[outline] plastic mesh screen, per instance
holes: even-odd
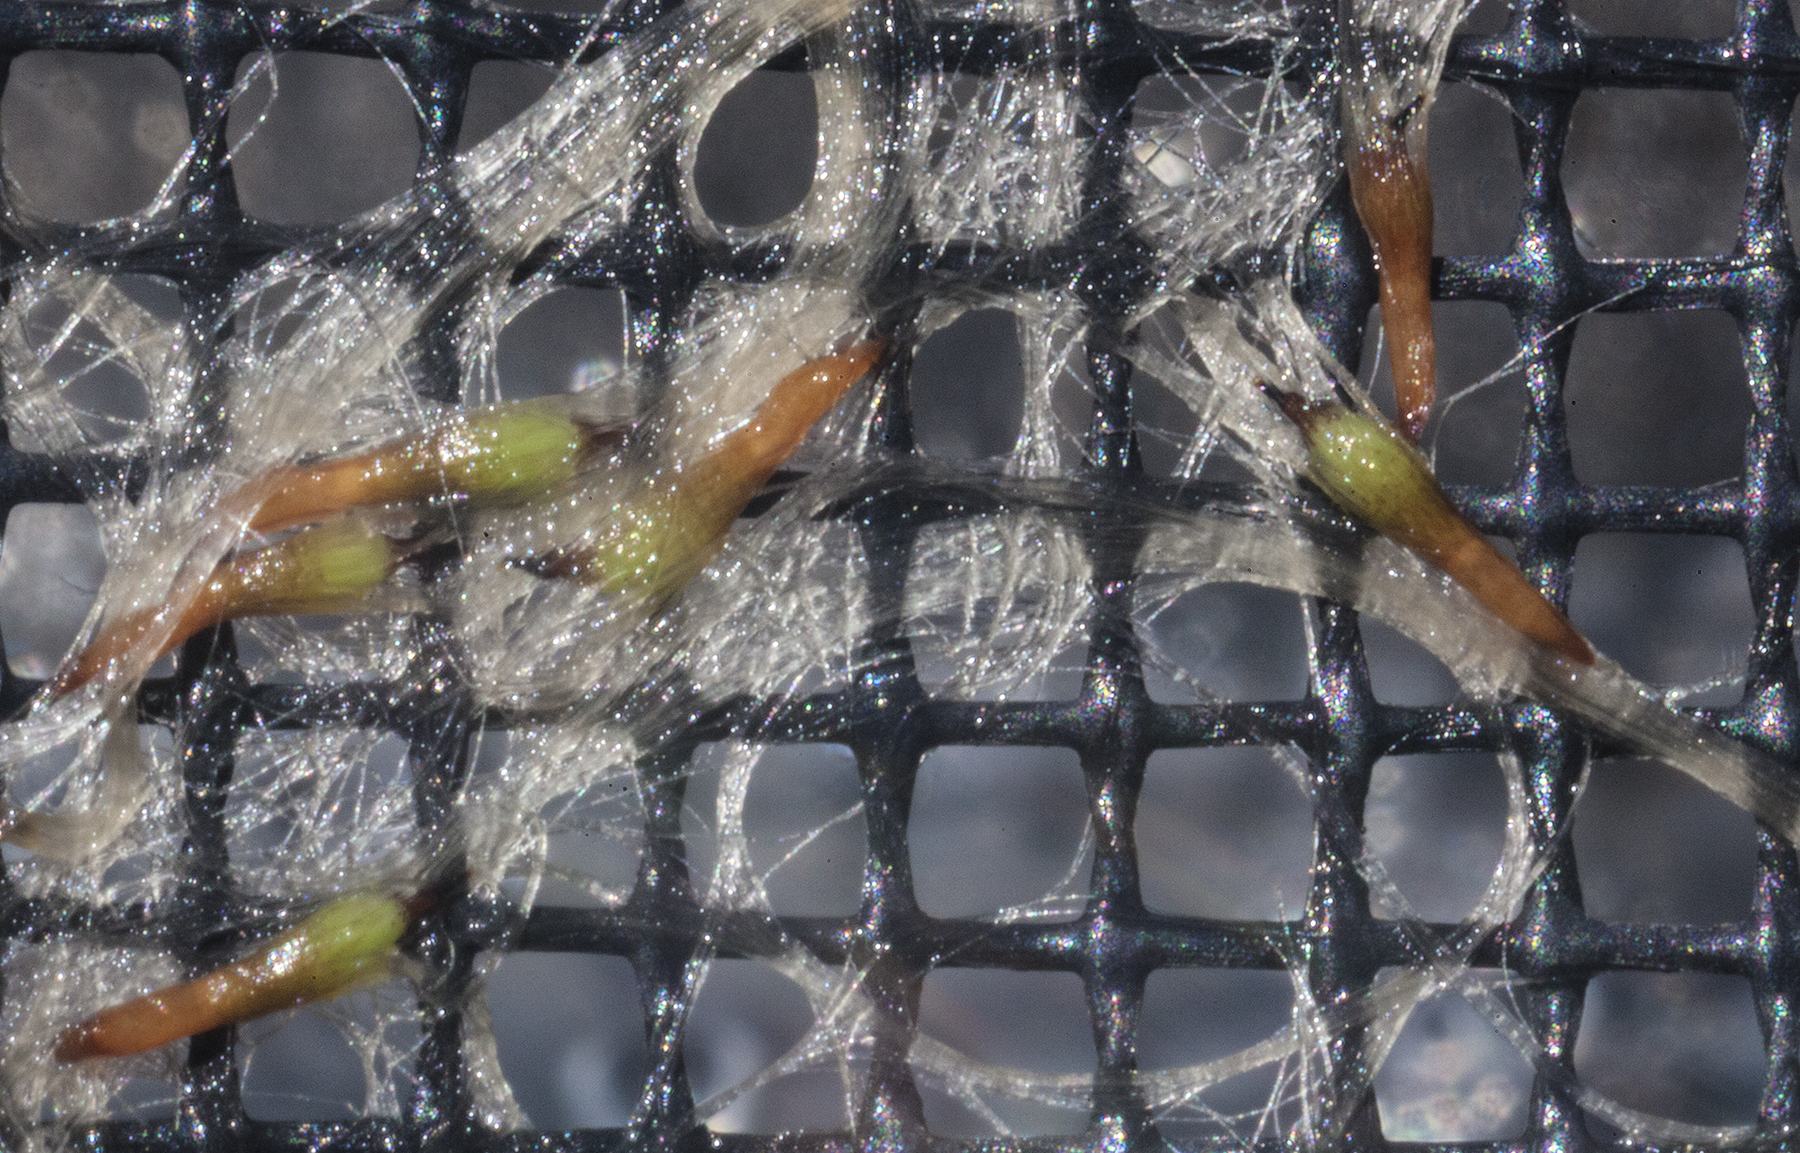
[[[1119,1148],[1166,1138],[1133,1076],[1151,974],[1174,969],[1301,970],[1316,1003],[1367,988],[1383,968],[1420,962],[1397,922],[1376,915],[1335,814],[1362,814],[1378,760],[1389,755],[1514,751],[1523,759],[1547,867],[1518,920],[1480,946],[1471,963],[1515,972],[1512,995],[1553,1059],[1532,1085],[1526,1133],[1492,1148],[1581,1148],[1590,1131],[1570,1087],[1587,983],[1618,969],[1740,975],[1751,987],[1766,1060],[1758,1124],[1775,1134],[1789,1125],[1800,1066],[1792,1007],[1800,957],[1800,863],[1776,836],[1760,833],[1753,917],[1721,926],[1609,923],[1585,912],[1562,823],[1594,750],[1578,725],[1537,706],[1393,705],[1376,700],[1355,613],[1320,604],[1308,693],[1294,700],[1159,704],[1144,687],[1133,620],[1135,548],[1127,532],[1083,536],[1096,596],[1078,690],[1061,700],[990,702],[935,696],[920,683],[904,636],[870,635],[854,682],[773,712],[750,700],[719,707],[639,766],[647,826],[635,888],[616,909],[536,905],[520,927],[501,906],[467,896],[436,912],[422,951],[432,996],[399,1116],[327,1122],[256,1121],[245,1114],[231,1029],[192,1042],[173,1119],[107,1121],[77,1134],[83,1148],[603,1149],[629,1144],[742,1148],[954,1145],[931,1134],[909,1060],[925,975],[943,966],[1071,973],[1079,977],[1098,1055],[1085,1133],[987,1142],[980,1148]],[[1505,32],[1455,40],[1445,80],[1478,79],[1508,96],[1524,177],[1517,232],[1506,255],[1438,259],[1434,296],[1504,305],[1528,356],[1520,459],[1510,482],[1451,489],[1480,529],[1512,540],[1524,571],[1565,589],[1584,536],[1622,532],[1722,536],[1742,544],[1756,620],[1741,703],[1707,712],[1720,727],[1794,758],[1793,549],[1797,490],[1786,394],[1797,275],[1782,180],[1791,111],[1800,87],[1800,41],[1785,0],[1742,0],[1733,37],[1701,41],[1612,38],[1580,32],[1560,2],[1522,0]],[[845,745],[855,754],[868,837],[859,912],[845,917],[779,917],[779,932],[830,965],[854,965],[880,1014],[846,1131],[776,1137],[713,1133],[697,1122],[682,1063],[680,1021],[693,956],[764,957],[775,939],[768,918],[703,911],[690,880],[681,811],[690,755],[704,743],[732,739]],[[656,13],[615,11],[603,21],[431,0],[328,22],[312,8],[171,3],[10,5],[0,12],[0,49],[154,53],[178,65],[196,146],[175,217],[152,229],[42,228],[32,243],[80,250],[105,272],[153,274],[177,283],[192,332],[213,332],[235,276],[293,243],[306,229],[250,222],[237,208],[221,111],[242,58],[265,47],[383,59],[402,77],[417,107],[424,185],[456,149],[472,68],[486,60],[566,61],[585,41],[588,60]],[[196,926],[255,923],[263,911],[234,884],[223,825],[240,739],[247,731],[356,726],[401,739],[420,825],[448,822],[483,733],[505,725],[444,676],[384,683],[252,684],[244,676],[226,631],[190,642],[174,673],[144,688],[144,719],[176,727],[187,827],[179,881],[160,907],[120,909],[24,898],[0,880],[5,940],[155,938],[181,958],[216,956],[221,942]],[[892,294],[1070,290],[1089,323],[1089,483],[1185,503],[1231,497],[1230,484],[1179,485],[1147,473],[1134,447],[1133,383],[1119,328],[1148,281],[1143,242],[1113,210],[1132,103],[1144,78],[1182,67],[1204,75],[1266,75],[1273,47],[1252,37],[1221,42],[1145,24],[1129,4],[1093,2],[1052,32],[1101,143],[1082,178],[1080,234],[1045,247],[916,244],[892,264]],[[495,1136],[477,1114],[458,995],[493,949],[614,955],[629,961],[653,1059],[629,1128]],[[1599,305],[1611,312],[1719,309],[1736,322],[1752,406],[1741,479],[1689,488],[1581,483],[1572,464],[1563,387],[1578,315]],[[1096,848],[1078,914],[1053,923],[932,917],[919,907],[907,823],[922,760],[934,748],[963,745],[1057,747],[1077,752]],[[1143,900],[1134,821],[1150,758],[1160,750],[1278,743],[1305,751],[1322,803],[1310,887],[1287,922],[1222,920],[1153,913]],[[1729,92],[1749,143],[1742,212],[1732,253],[1716,258],[1593,260],[1579,249],[1561,174],[1571,116],[1583,92],[1607,87]],[[779,270],[784,252],[689,234],[670,159],[626,228],[592,252],[551,245],[540,257],[558,284],[623,290],[636,354],[654,366],[693,292],[710,276],[754,282]],[[1309,232],[1301,299],[1335,355],[1357,365],[1376,292],[1367,250],[1341,193]],[[870,599],[900,598],[912,539],[927,526],[983,511],[933,491],[881,490],[842,514],[867,540]],[[919,17],[905,4],[893,10],[891,80],[928,69],[983,74],[1005,63],[1011,40],[988,23]],[[0,447],[0,516],[24,504],[77,501],[80,470],[130,471],[131,461],[58,458]],[[1312,12],[1288,76],[1302,84],[1324,72],[1335,49],[1335,13]],[[1395,1147],[1361,1084],[1346,1141]],[[424,351],[426,385],[451,400],[457,372],[450,345]],[[911,447],[912,424],[898,388],[880,426],[891,447]],[[17,711],[42,684],[0,668],[0,710]],[[1353,1059],[1363,1032],[1351,1026],[1334,1043]],[[804,71],[798,49],[771,66]]]

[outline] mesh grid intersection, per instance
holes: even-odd
[[[1299,701],[1173,705],[1153,702],[1142,683],[1131,625],[1132,533],[1087,532],[1097,599],[1082,690],[1072,701],[999,703],[932,699],[918,683],[904,636],[874,635],[855,683],[773,713],[748,700],[716,709],[642,765],[648,834],[635,892],[619,909],[534,908],[522,928],[471,897],[441,909],[419,950],[434,972],[416,1093],[399,1118],[314,1125],[246,1119],[228,1030],[195,1039],[173,1123],[108,1122],[83,1136],[89,1148],[611,1148],[641,1144],[750,1148],[952,1145],[928,1134],[906,1059],[924,975],[936,964],[1075,972],[1082,979],[1099,1055],[1089,1132],[981,1147],[1080,1148],[1154,1141],[1157,1129],[1128,1077],[1148,974],[1169,967],[1281,969],[1298,953],[1320,1002],[1368,985],[1383,966],[1417,961],[1403,932],[1373,915],[1354,861],[1373,764],[1389,754],[1512,749],[1526,766],[1540,839],[1562,823],[1591,749],[1577,727],[1538,707],[1386,706],[1372,694],[1354,613],[1322,604],[1310,693]],[[1499,259],[1440,258],[1434,295],[1504,304],[1530,357],[1524,443],[1513,483],[1453,491],[1480,528],[1512,539],[1527,574],[1565,593],[1580,537],[1601,530],[1724,535],[1743,545],[1757,618],[1744,703],[1713,715],[1724,728],[1790,759],[1799,753],[1791,629],[1797,504],[1786,389],[1797,270],[1781,192],[1789,117],[1800,86],[1800,41],[1783,0],[1743,0],[1732,41],[1684,42],[1592,37],[1549,0],[1522,3],[1505,34],[1457,39],[1445,76],[1499,87],[1515,109],[1525,191],[1514,248]],[[454,1002],[484,947],[609,953],[631,961],[653,1051],[670,1032],[688,961],[704,943],[722,957],[761,955],[773,933],[764,917],[702,911],[687,876],[680,815],[686,759],[701,742],[726,738],[843,743],[857,754],[869,836],[862,911],[850,918],[780,918],[779,930],[829,963],[855,962],[884,1012],[853,1135],[717,1136],[696,1125],[677,1054],[661,1093],[645,1097],[636,1130],[492,1136],[474,1124]],[[180,68],[197,147],[177,217],[145,232],[52,228],[31,239],[49,249],[77,244],[108,271],[164,275],[180,285],[191,332],[214,332],[232,278],[302,235],[242,217],[225,160],[222,106],[241,57],[266,47],[381,57],[401,72],[421,112],[419,181],[430,186],[455,147],[472,66],[485,59],[567,60],[591,29],[580,17],[497,12],[438,0],[331,24],[310,9],[171,2],[139,5],[23,4],[0,14],[5,53],[48,48],[159,53]],[[482,718],[441,660],[392,685],[250,685],[236,666],[228,631],[189,642],[174,677],[145,688],[146,718],[180,725],[189,851],[180,888],[165,911],[67,907],[0,892],[9,940],[75,931],[131,937],[160,933],[182,958],[200,960],[233,947],[202,927],[256,920],[233,885],[221,818],[238,738],[248,727],[364,726],[405,739],[420,825],[447,823]],[[1160,71],[1267,73],[1269,44],[1215,43],[1144,25],[1129,8],[1095,3],[1055,32],[1102,139],[1086,178],[1082,232],[1062,247],[1026,252],[974,246],[908,250],[890,271],[893,292],[1073,288],[1094,325],[1086,366],[1097,397],[1089,446],[1093,485],[1155,490],[1132,453],[1130,369],[1116,352],[1118,319],[1145,284],[1140,244],[1114,212],[1126,112],[1141,79]],[[1561,390],[1573,337],[1560,326],[1603,301],[1610,311],[1719,308],[1737,320],[1754,408],[1742,481],[1692,490],[1579,484],[1571,468]],[[1064,746],[1080,754],[1097,848],[1086,910],[1072,923],[1006,925],[928,917],[913,895],[907,841],[908,804],[923,754],[950,743]],[[1763,833],[1754,918],[1719,928],[1604,924],[1586,916],[1565,843],[1514,925],[1479,949],[1473,963],[1517,971],[1527,1018],[1569,1075],[1586,979],[1614,968],[1741,974],[1753,988],[1768,1061],[1761,1119],[1773,1129],[1789,1122],[1800,1064],[1792,1003],[1800,973],[1800,868],[1791,849]],[[1149,755],[1158,749],[1280,742],[1304,749],[1319,779],[1319,846],[1307,908],[1295,922],[1226,922],[1155,914],[1143,906],[1131,823]],[[1578,252],[1559,172],[1571,112],[1580,92],[1601,86],[1729,90],[1742,115],[1750,163],[1737,251],[1722,259],[1591,261]],[[690,294],[708,277],[763,278],[780,267],[783,252],[694,239],[685,229],[666,164],[662,189],[640,200],[632,226],[603,250],[543,252],[559,284],[623,289],[637,351],[653,372]],[[1374,292],[1366,247],[1340,193],[1310,232],[1302,298],[1336,355],[1355,365]],[[843,514],[865,528],[873,601],[899,603],[912,536],[921,525],[978,510],[906,489],[880,491]],[[1005,60],[1004,30],[962,21],[921,21],[896,8],[894,69],[984,71]],[[49,459],[0,449],[0,515],[21,503],[77,500],[73,469],[129,470],[129,461]],[[1571,1148],[1590,1140],[1563,1079],[1538,1077],[1526,1137],[1503,1148]],[[1316,12],[1295,74],[1304,81],[1330,65],[1330,13]],[[586,49],[590,57],[656,14],[648,6],[603,25]],[[1353,1143],[1386,1147],[1370,1097],[1351,1124]],[[0,706],[16,710],[38,686],[0,666]],[[892,404],[882,426],[893,448],[911,446],[905,406]],[[442,360],[423,379],[447,395],[458,375]],[[1166,498],[1195,502],[1230,493],[1188,484]],[[447,344],[420,350],[424,365],[453,356]],[[772,66],[804,69],[804,54],[791,51]]]

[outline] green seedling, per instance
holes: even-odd
[[[196,595],[182,607],[167,605],[137,611],[104,626],[98,636],[59,673],[52,689],[58,696],[74,691],[157,635],[156,657],[165,654],[202,629],[237,617],[344,612],[356,608],[395,572],[402,558],[401,545],[369,529],[358,517],[346,515],[220,563]]]
[[[843,393],[875,365],[887,346],[881,341],[863,341],[844,352],[819,358],[786,375],[776,384],[748,424],[725,437],[718,447],[695,461],[664,470],[649,486],[613,511],[590,544],[529,558],[523,566],[541,576],[571,579],[616,590],[643,592],[654,602],[674,594],[711,559],[743,508],[798,446],[813,424],[834,406]]]
[[[397,945],[410,924],[432,904],[429,893],[405,902],[391,897],[362,894],[334,900],[243,959],[217,969],[197,979],[152,993],[100,1012],[63,1031],[54,1052],[58,1060],[68,1062],[141,1053],[220,1026],[245,1022],[277,1011],[331,998],[387,977],[398,954]]]
[[[249,520],[250,529],[265,534],[326,519],[349,509],[448,498],[482,506],[520,503],[566,483],[624,438],[625,424],[599,424],[574,412],[572,397],[552,397],[455,413],[421,436],[396,440],[366,452],[347,457],[277,468],[246,488],[269,493]]]
[[[1593,665],[1596,654],[1572,623],[1531,584],[1510,560],[1460,515],[1436,480],[1424,458],[1394,429],[1334,401],[1315,401],[1267,387],[1286,416],[1301,430],[1308,452],[1307,474],[1339,507],[1447,573],[1491,611],[1522,634],[1582,665]]]

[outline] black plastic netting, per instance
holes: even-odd
[[[627,899],[598,907],[542,899],[516,924],[505,902],[463,892],[432,912],[417,944],[420,1031],[393,1115],[271,1121],[246,1111],[236,1029],[203,1033],[188,1048],[172,1104],[76,1126],[73,1144],[93,1150],[271,1148],[976,1148],[1275,1147],[1295,1141],[1291,1100],[1229,1135],[1152,1106],[1141,1079],[1146,1033],[1202,1032],[1250,987],[1229,985],[1190,1020],[1146,994],[1168,972],[1297,972],[1313,1005],[1367,990],[1383,970],[1421,965],[1416,938],[1380,908],[1326,813],[1364,814],[1383,758],[1512,752],[1523,761],[1532,835],[1548,862],[1516,918],[1480,943],[1468,964],[1507,976],[1505,992],[1543,1054],[1519,1082],[1523,1131],[1481,1149],[1573,1149],[1618,1138],[1576,1103],[1585,1003],[1597,979],[1649,971],[1747,981],[1760,1034],[1760,1073],[1695,1074],[1696,1123],[1753,1122],[1774,1143],[1789,1129],[1800,1066],[1792,1005],[1800,970],[1800,862],[1776,835],[1758,831],[1751,910],[1719,924],[1591,909],[1564,825],[1589,761],[1627,752],[1554,711],[1527,703],[1392,703],[1373,687],[1357,614],[1317,603],[1304,692],[1173,703],[1145,687],[1133,582],[1144,532],[1112,524],[1079,533],[1095,603],[1062,689],[1043,700],[970,700],[932,692],[898,630],[862,637],[852,681],[772,708],[750,699],[711,706],[637,764],[644,839]],[[1523,179],[1515,216],[1503,190],[1445,180],[1512,233],[1502,254],[1437,259],[1434,298],[1498,303],[1526,354],[1514,403],[1479,411],[1506,474],[1450,487],[1478,528],[1511,541],[1523,569],[1559,591],[1580,583],[1583,541],[1613,533],[1727,539],[1741,545],[1752,609],[1747,649],[1728,655],[1743,678],[1701,711],[1710,722],[1791,761],[1797,750],[1793,618],[1796,475],[1788,411],[1789,329],[1800,300],[1782,181],[1791,113],[1800,88],[1800,38],[1785,0],[1740,0],[1733,29],[1697,40],[1600,35],[1576,23],[1561,0],[1523,0],[1452,42],[1444,89],[1475,81],[1504,95]],[[403,81],[416,109],[420,148],[415,187],[433,193],[458,145],[472,73],[484,62],[593,60],[660,14],[652,2],[594,18],[426,0],[334,18],[308,7],[171,1],[139,4],[7,3],[0,10],[0,54],[11,63],[40,50],[157,55],[177,66],[194,143],[172,213],[126,227],[34,224],[5,238],[7,264],[65,251],[83,267],[174,282],[197,363],[230,334],[231,285],[242,272],[325,230],[255,221],[238,208],[224,111],[244,59],[267,50],[379,59]],[[1076,232],[1046,243],[918,242],[890,254],[874,303],[1060,292],[1077,302],[1086,336],[1085,491],[1185,507],[1235,498],[1241,482],[1159,475],[1122,330],[1152,276],[1147,244],[1117,205],[1135,106],[1155,76],[1264,77],[1276,66],[1299,89],[1327,75],[1339,46],[1333,5],[1297,9],[1295,44],[1181,32],[1122,3],[1094,1],[1034,32],[1071,84],[1094,147],[1081,178]],[[235,879],[224,822],[244,733],[353,727],[402,742],[418,827],[453,825],[457,791],[510,718],[483,708],[442,662],[386,680],[257,683],[246,676],[228,626],[199,635],[141,692],[142,721],[175,732],[185,828],[175,875],[155,899],[118,906],[23,894],[0,880],[0,934],[11,949],[60,938],[106,946],[151,940],[190,966],[232,954],[278,913]],[[758,1132],[716,1132],[698,1120],[682,1051],[694,957],[763,958],[778,938],[856,974],[874,1012],[838,1126],[776,1120]],[[695,751],[731,740],[844,746],[853,753],[867,843],[852,912],[830,916],[721,914],[702,905],[682,811]],[[627,1125],[564,1132],[492,1131],[478,1106],[464,991],[496,950],[623,958],[650,1059],[626,1077]],[[935,750],[978,746],[1074,750],[1094,845],[1067,918],[934,916],[920,905],[909,829],[923,760]],[[1310,763],[1319,829],[1305,890],[1288,892],[1285,920],[1160,912],[1144,895],[1138,805],[1158,752],[1279,744],[1299,748]],[[927,975],[957,969],[1075,975],[1096,1053],[1080,1131],[980,1138],[936,1133],[911,1062]],[[1620,221],[1603,202],[1571,211],[1566,146],[1583,95],[1624,89],[1729,95],[1745,147],[1735,238],[1723,256],[1632,258],[1605,245]],[[688,228],[673,156],[662,157],[621,227],[586,249],[550,240],[523,269],[562,286],[622,292],[634,358],[666,374],[673,330],[704,281],[763,282],[780,274],[787,251]],[[1564,386],[1582,326],[1668,310],[1728,314],[1750,400],[1707,394],[1570,393]],[[1363,364],[1376,285],[1366,243],[1341,188],[1307,232],[1298,280],[1301,304],[1340,361]],[[829,511],[866,542],[868,598],[897,605],[918,534],[992,509],[923,480],[877,487]],[[1014,64],[1018,41],[1007,23],[933,17],[904,2],[885,9],[890,41],[870,72],[892,83],[933,70],[982,77]],[[0,512],[82,499],[82,477],[142,478],[143,462],[103,454],[80,459],[0,447]],[[1327,1042],[1349,1103],[1345,1145],[1409,1147],[1357,1068],[1366,1024],[1350,1020]],[[1733,479],[1634,468],[1637,455],[1683,457],[1721,410],[1748,428]],[[892,450],[911,450],[920,408],[907,405],[908,348],[888,371],[876,432]],[[1616,419],[1678,440],[1625,445],[1615,467],[1581,468],[1581,426]],[[427,335],[413,351],[421,390],[454,399],[459,346]],[[0,671],[0,709],[17,714],[41,687],[13,662]],[[1637,330],[1605,347],[1691,337],[1680,327]],[[1717,1105],[1746,1082],[1758,1087],[1753,1117]],[[809,67],[798,46],[765,67],[791,75]],[[1739,642],[1706,635],[1694,643],[1710,652]],[[558,1012],[536,1017],[552,1047]],[[1655,349],[1631,362],[1654,376]]]

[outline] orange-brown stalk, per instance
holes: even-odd
[[[819,358],[784,376],[771,391],[748,424],[732,433],[701,462],[704,469],[726,479],[744,495],[739,510],[790,456],[817,421],[830,411],[844,393],[874,367],[888,346],[885,340],[864,340],[841,353]]]
[[[1353,203],[1372,245],[1377,270],[1383,325],[1388,339],[1396,396],[1396,424],[1409,440],[1416,443],[1430,417],[1435,401],[1435,349],[1430,296],[1430,270],[1433,236],[1433,211],[1422,124],[1407,132],[1380,126],[1365,140],[1355,128],[1365,122],[1359,115],[1346,116],[1347,163]],[[1420,155],[1414,155],[1408,144],[1409,137],[1418,141]]]

